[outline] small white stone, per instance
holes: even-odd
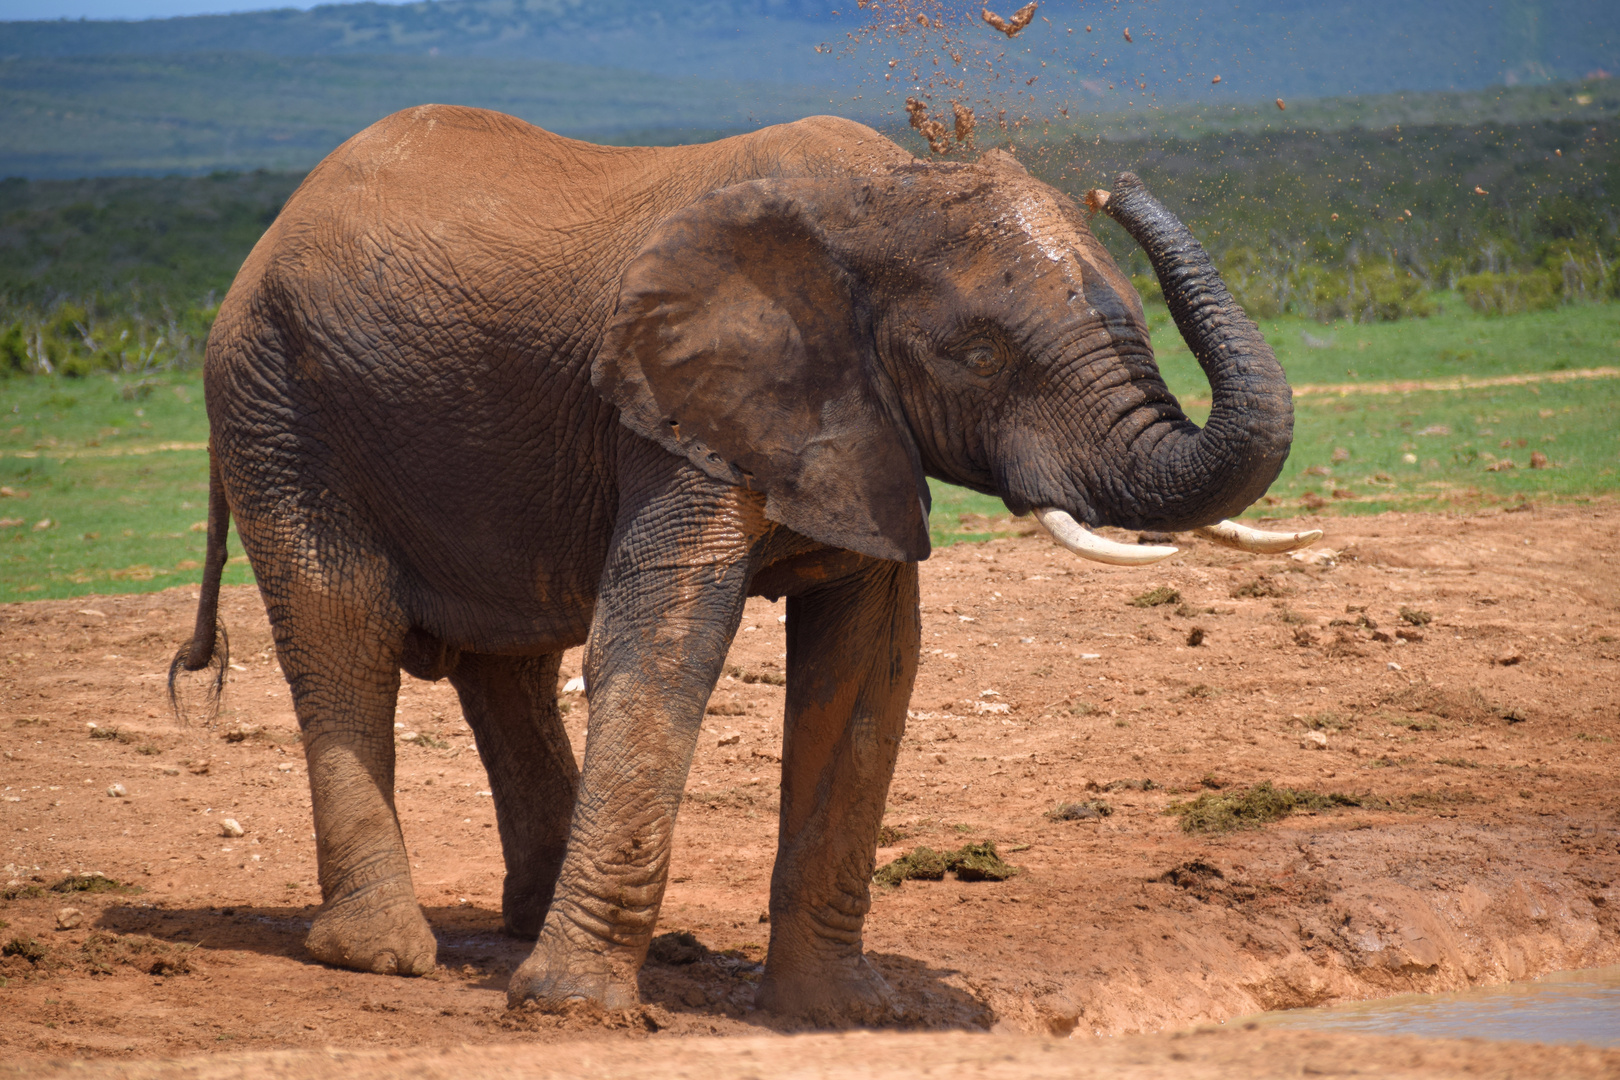
[[[1325,750],[1328,744],[1328,739],[1325,733],[1318,731],[1312,731],[1304,733],[1300,740],[1301,749],[1314,750]]]
[[[406,731],[401,737],[403,741],[412,742],[419,740],[419,733],[412,731]]]
[[[69,930],[77,928],[83,924],[83,914],[81,910],[71,907],[66,907],[59,910],[56,914],[56,926],[58,930]]]
[[[1392,661],[1387,664],[1388,669],[1394,671],[1401,671],[1402,669],[1401,664]]]
[[[226,818],[221,820],[220,825],[220,834],[225,837],[237,838],[245,835],[245,830],[234,818]]]
[[[566,681],[563,690],[564,693],[581,693],[585,691],[585,679],[581,676],[576,676]]]
[[[281,772],[291,772],[294,767],[292,763],[288,762],[282,762],[277,765],[277,770]]]
[[[127,790],[122,784],[114,783],[107,788],[108,797],[121,798],[127,797]]]

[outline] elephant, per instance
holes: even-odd
[[[346,141],[310,173],[251,252],[219,309],[204,355],[210,458],[207,554],[195,628],[172,670],[221,666],[217,604],[232,517],[262,594],[306,753],[323,901],[306,939],[315,960],[370,972],[420,976],[436,965],[436,939],[416,899],[394,800],[394,715],[401,674],[452,682],[490,781],[504,862],[503,926],[535,946],[510,980],[510,1003],[631,1005],[668,879],[671,839],[703,715],[749,596],[786,597],[786,676],[779,826],[759,1008],[791,1017],[891,1016],[894,996],[861,951],[877,840],[920,654],[918,563],[930,554],[928,476],[1000,497],[1014,514],[1036,513],[1062,544],[1087,557],[1135,564],[1175,552],[1108,541],[1092,527],[1195,530],[1242,548],[1280,550],[1315,537],[1258,532],[1229,522],[1275,480],[1291,445],[1293,401],[1282,369],[1190,233],[1129,173],[1081,207],[996,149],[973,161],[921,161],[868,126],[819,116],[701,145],[630,149],[575,142],[493,111],[433,105],[397,112]],[[1156,368],[1139,296],[1088,228],[1096,211],[1121,223],[1149,254],[1176,322],[1213,385],[1213,409],[1203,429],[1187,420]],[[557,706],[561,653],[582,643],[590,723],[578,767]]]

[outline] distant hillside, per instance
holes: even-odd
[[[363,3],[133,22],[75,21],[0,23],[0,56],[47,57],[249,51],[284,56],[425,55],[558,61],[639,70],[677,77],[695,75],[744,80],[811,81],[828,70],[812,46],[847,28],[829,14],[830,5],[812,0],[683,0],[677,3],[640,0],[452,0],[442,3],[389,4]]]
[[[0,61],[0,175],[36,178],[207,172],[218,169],[308,169],[346,138],[391,112],[424,102],[462,104],[505,111],[556,132],[601,142],[660,143],[700,140],[836,109],[824,93],[780,84],[735,84],[528,60],[478,60],[392,56],[277,57],[259,54],[216,53],[158,57],[114,56]]]
[[[1109,183],[1120,169],[1135,169],[1208,246],[1232,284],[1260,309],[1331,313],[1347,270],[1399,266],[1430,287],[1447,287],[1457,276],[1486,271],[1528,271],[1552,261],[1561,276],[1570,257],[1612,265],[1620,253],[1620,79],[1601,82],[1467,94],[1410,95],[1363,101],[1300,101],[1283,114],[1252,111],[1215,118],[1190,135],[1196,109],[1167,110],[1158,129],[1142,131],[1126,116],[1085,132],[1021,133],[1016,154],[1033,172],[1074,194]],[[181,311],[222,295],[239,263],[302,177],[302,172],[220,173],[204,177],[154,177],[0,182],[0,328],[20,310],[46,311],[63,298],[146,312]],[[1103,224],[1097,234],[1151,293],[1142,252],[1116,226]]]

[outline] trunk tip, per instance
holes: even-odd
[[[1087,207],[1092,213],[1103,212],[1112,194],[1107,190],[1098,188],[1087,191],[1084,200]]]

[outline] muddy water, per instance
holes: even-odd
[[[1547,1043],[1583,1043],[1600,1046],[1620,1046],[1620,966],[1556,973],[1537,980],[1434,995],[1413,994],[1331,1007],[1280,1011],[1249,1018],[1262,1025],[1349,1033],[1529,1041]]]

